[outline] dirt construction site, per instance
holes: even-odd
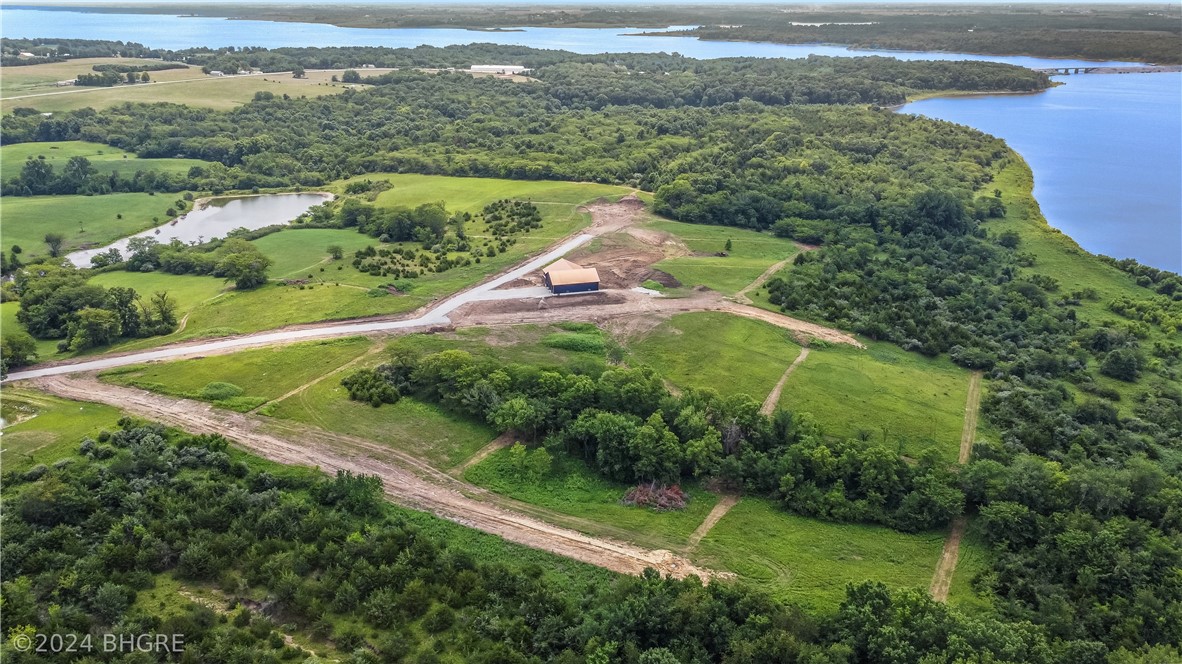
[[[744,304],[703,288],[688,288],[677,298],[635,288],[648,280],[680,287],[672,277],[651,267],[669,257],[692,255],[687,247],[672,235],[636,226],[645,216],[643,202],[631,196],[614,203],[600,202],[585,207],[592,219],[590,227],[539,256],[406,317],[307,325],[211,341],[170,345],[158,349],[30,368],[10,375],[9,381],[27,381],[32,387],[64,398],[108,404],[131,414],[161,422],[194,433],[219,433],[253,453],[276,462],[316,467],[329,473],[341,469],[382,477],[388,499],[519,543],[624,573],[636,574],[649,567],[678,578],[693,574],[705,579],[726,575],[693,565],[686,557],[664,550],[648,550],[614,537],[589,535],[572,519],[495,494],[465,482],[409,454],[375,442],[308,426],[220,409],[203,402],[174,398],[98,381],[93,372],[113,367],[234,352],[247,348],[278,345],[313,339],[363,334],[373,336],[452,330],[465,327],[572,321],[594,322],[616,335],[643,332],[675,313],[716,310],[761,320],[791,331],[803,344],[812,339],[862,346],[851,334]],[[602,291],[555,297],[539,296],[540,268],[564,256],[600,272]]]

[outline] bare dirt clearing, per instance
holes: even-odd
[[[52,376],[33,380],[34,387],[65,398],[104,403],[136,415],[195,433],[218,433],[230,438],[250,452],[279,463],[314,467],[330,473],[342,470],[381,477],[386,495],[393,502],[424,511],[529,547],[540,549],[623,573],[639,574],[647,567],[678,578],[694,575],[708,579],[723,575],[697,566],[667,550],[648,550],[619,541],[590,536],[506,509],[494,502],[488,492],[462,482],[412,456],[366,440],[290,423],[267,422],[264,418],[222,410],[200,402],[159,396],[144,391],[104,384],[91,377]]]

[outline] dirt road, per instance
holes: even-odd
[[[805,345],[796,359],[788,366],[783,374],[768,396],[760,409],[760,413],[764,415],[771,415],[779,401],[782,393],[783,388],[787,380],[800,364],[802,364],[809,354],[809,348]]]
[[[699,526],[691,535],[688,540],[687,550],[692,550],[696,548],[700,542],[713,528],[739,501],[739,495],[728,494],[723,496]]]
[[[960,544],[967,524],[966,517],[960,516],[953,521],[930,586],[930,594],[938,601],[946,601],[958,561]],[[968,463],[976,433],[979,410],[982,373],[974,370],[970,376],[964,421],[958,459],[958,463],[962,465]]]
[[[91,377],[51,376],[32,380],[33,387],[64,398],[108,404],[129,413],[195,433],[221,433],[253,454],[284,464],[315,467],[332,474],[339,470],[380,476],[389,500],[445,518],[525,546],[547,551],[623,573],[638,574],[648,567],[678,578],[694,575],[707,579],[720,576],[666,550],[648,550],[619,541],[585,535],[502,507],[485,490],[462,482],[403,452],[366,440],[291,423],[223,410],[201,402],[165,397],[135,389],[104,384]]]

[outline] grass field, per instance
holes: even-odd
[[[101,246],[167,221],[166,210],[174,205],[181,194],[158,195],[154,196],[144,193],[117,193],[98,196],[56,196],[4,197],[0,202],[0,216],[3,220],[2,250],[7,253],[13,245],[21,246],[26,257],[48,254],[43,236],[52,232],[64,235],[63,251],[68,252],[79,248]]]
[[[118,368],[99,375],[104,381],[146,389],[175,396],[211,401],[217,405],[244,412],[277,398],[343,365],[364,353],[373,342],[363,337],[352,337],[270,348],[253,349],[231,354]],[[216,382],[229,383],[240,388],[240,394],[227,398],[202,392],[207,385]]]
[[[653,221],[644,227],[669,233],[681,239],[691,251],[701,255],[670,258],[653,266],[672,275],[687,286],[702,285],[728,295],[733,295],[751,283],[772,265],[795,255],[800,250],[792,241],[775,237],[770,234],[735,228],[681,223],[670,221]],[[710,255],[724,251],[728,239],[733,245],[727,257],[719,257]]]
[[[0,304],[0,337],[12,330],[24,330],[24,326],[19,323],[16,317],[20,307],[20,302],[11,301]],[[58,340],[45,340],[35,339],[37,354],[39,358],[43,360],[56,353]]]
[[[251,101],[257,91],[268,91],[278,96],[285,94],[293,97],[337,94],[355,86],[331,82],[331,76],[339,71],[308,71],[305,79],[295,79],[289,74],[278,73],[243,76],[211,77],[204,74],[197,67],[148,73],[153,83],[108,88],[72,87],[56,88],[55,83],[90,71],[93,64],[114,62],[135,64],[137,60],[96,58],[6,69],[2,91],[6,108],[34,108],[43,112],[59,112],[89,107],[99,110],[125,102],[155,103],[164,102],[227,110]]]
[[[713,568],[733,571],[742,579],[761,587],[774,596],[807,607],[824,611],[833,610],[844,597],[847,584],[868,581],[879,581],[893,588],[914,588],[926,591],[942,549],[944,532],[910,535],[879,526],[831,523],[789,514],[768,500],[745,497],[703,538],[695,560]]]
[[[172,158],[142,159],[133,154],[111,146],[83,141],[65,141],[61,142],[40,142],[13,144],[0,147],[0,179],[6,181],[19,175],[26,159],[43,157],[54,169],[54,174],[60,174],[71,157],[79,156],[87,159],[97,174],[104,175],[117,171],[126,176],[131,176],[137,171],[155,171],[163,173],[187,173],[192,166],[206,166],[208,162],[195,159],[176,159]]]
[[[840,345],[813,351],[789,378],[781,395],[780,406],[792,411],[811,413],[828,436],[852,437],[864,432],[871,440],[912,456],[932,446],[950,463],[957,460],[970,372],[954,365],[945,358],[933,359],[904,351],[891,344],[871,342],[866,351]]]
[[[35,391],[6,385],[0,405],[4,421],[15,423],[4,427],[0,442],[0,459],[5,471],[22,470],[38,464],[49,464],[60,458],[76,454],[80,442],[84,437],[97,435],[103,429],[114,430],[120,415],[119,410],[103,405],[63,400]]]
[[[964,611],[982,611],[992,607],[992,603],[988,597],[978,595],[972,588],[972,580],[974,576],[990,569],[991,552],[988,544],[975,526],[976,521],[970,520],[960,546],[958,560],[948,595],[948,603]]]
[[[463,328],[450,332],[434,334],[415,334],[399,337],[391,342],[389,348],[425,354],[455,349],[466,351],[477,357],[489,358],[505,364],[525,364],[542,368],[559,367],[594,375],[605,366],[604,356],[592,353],[576,352],[548,346],[543,341],[546,337],[563,332],[562,328],[552,325],[523,324],[509,327],[479,327]]]
[[[764,322],[716,312],[677,314],[640,339],[627,344],[632,356],[629,363],[650,365],[677,387],[713,388],[723,394],[745,394],[760,402],[765,399],[781,376],[801,350],[787,331]]]
[[[605,480],[579,460],[557,454],[550,473],[539,479],[519,477],[511,467],[509,449],[498,452],[466,471],[464,477],[467,481],[506,496],[559,513],[611,528],[611,533],[648,546],[667,548],[684,548],[690,535],[701,523],[717,501],[717,495],[695,488],[688,488],[691,499],[683,510],[664,512],[624,505],[619,502],[630,487]],[[583,529],[598,530],[596,526],[587,528],[585,523]]]
[[[437,406],[405,397],[395,404],[374,408],[368,404],[349,400],[348,391],[339,384],[343,374],[329,377],[288,398],[266,406],[260,412],[275,417],[314,425],[326,430],[363,437],[421,457],[439,468],[449,468],[468,458],[495,437],[494,432],[482,423],[457,417],[446,412]]]
[[[349,229],[295,229],[271,234],[253,241],[256,246],[273,261],[268,273],[272,279],[293,278],[307,278],[310,273],[313,278],[367,286],[375,286],[390,279],[357,272],[351,265],[354,252],[369,246],[376,246],[380,244],[376,239]],[[334,261],[329,255],[326,248],[332,245],[340,246],[344,252],[342,260]]]

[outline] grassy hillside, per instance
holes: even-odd
[[[766,323],[724,313],[704,312],[676,315],[638,340],[628,344],[632,364],[649,364],[676,387],[712,388],[725,395],[745,394],[760,402],[765,399],[785,370],[801,351],[787,331]]]
[[[0,147],[0,179],[6,181],[19,174],[27,158],[44,158],[54,169],[55,174],[60,174],[70,158],[77,156],[86,158],[97,173],[103,175],[117,171],[127,177],[138,171],[155,171],[165,173],[186,173],[192,166],[206,166],[208,162],[196,159],[176,159],[168,158],[152,159],[140,158],[133,154],[108,145],[83,141],[60,141],[11,144]]]
[[[930,359],[885,343],[870,343],[866,350],[837,345],[822,349],[813,349],[788,379],[781,395],[780,406],[794,412],[810,413],[828,435],[843,437],[867,436],[869,440],[913,456],[932,446],[950,463],[957,461],[970,373],[944,358]]]
[[[683,242],[695,255],[668,259],[658,263],[653,267],[671,274],[687,286],[702,285],[728,295],[733,295],[754,281],[773,264],[790,258],[799,252],[799,247],[792,241],[775,237],[770,234],[736,228],[682,223],[662,220],[646,224],[647,228],[670,233]],[[713,255],[724,251],[729,239],[732,247],[725,258]]]
[[[3,218],[4,228],[2,244],[3,251],[9,252],[14,244],[21,246],[26,257],[46,255],[47,251],[43,238],[48,233],[58,233],[64,236],[63,253],[81,248],[102,246],[121,238],[166,222],[170,219],[165,213],[180,198],[181,194],[114,193],[100,196],[55,196],[5,197],[0,201],[0,214]]]
[[[23,470],[38,464],[49,464],[63,457],[75,454],[82,439],[88,436],[97,436],[102,429],[114,429],[119,416],[118,410],[103,405],[68,401],[24,388],[6,386],[0,407],[5,423],[0,450],[0,461],[6,471]]]

